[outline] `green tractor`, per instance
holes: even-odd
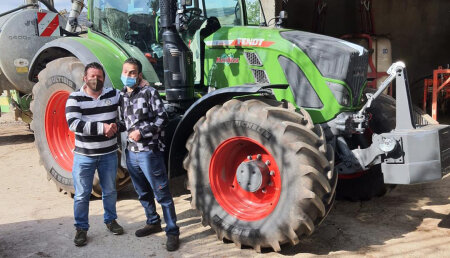
[[[400,62],[393,64],[388,72],[390,76],[378,90],[366,88],[367,79],[368,51],[357,45],[335,38],[283,28],[283,14],[278,19],[276,28],[269,27],[259,0],[174,0],[147,1],[97,0],[88,1],[89,28],[86,36],[78,35],[75,28],[84,1],[74,0],[65,35],[50,41],[38,50],[29,67],[28,79],[35,82],[31,107],[36,144],[45,168],[61,190],[73,191],[71,175],[73,140],[64,118],[64,105],[69,93],[81,88],[83,67],[94,60],[104,65],[107,75],[105,86],[121,89],[120,77],[122,62],[130,56],[137,58],[143,63],[143,76],[162,94],[171,122],[166,130],[168,172],[171,178],[187,173],[188,187],[192,195],[192,207],[202,212],[202,224],[211,226],[220,240],[227,239],[239,246],[250,246],[258,251],[267,247],[280,252],[280,245],[286,243],[297,244],[302,236],[310,235],[328,214],[336,197],[354,200],[364,200],[383,195],[396,184],[411,184],[439,180],[450,163],[449,126],[435,124],[411,105],[405,66]],[[395,79],[398,102],[381,93]],[[119,188],[129,180],[122,158],[118,179]]]

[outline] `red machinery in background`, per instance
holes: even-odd
[[[362,46],[369,50],[369,63],[367,77],[368,81],[367,86],[371,88],[378,88],[384,80],[388,77],[387,70],[392,63],[392,50],[389,38],[381,36],[376,36],[374,21],[374,16],[372,10],[372,4],[373,0],[362,0],[359,2],[360,8],[360,19],[361,33],[343,35],[341,38],[352,42]],[[389,87],[386,93],[392,96],[392,87]]]
[[[423,110],[426,111],[427,106],[429,106],[428,99],[429,101],[428,95],[431,94],[431,114],[433,119],[437,120],[438,104],[441,104],[441,111],[448,111],[450,103],[450,69],[443,69],[440,65],[437,70],[433,70],[433,79],[425,79],[424,82]]]

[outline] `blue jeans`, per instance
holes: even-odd
[[[156,211],[154,197],[158,202],[162,208],[166,226],[165,230],[167,235],[179,235],[179,228],[176,224],[176,213],[172,196],[169,190],[168,179],[165,166],[163,153],[159,151],[132,152],[126,149],[126,155],[127,167],[129,172],[135,189],[139,197],[139,200],[144,208],[147,219],[146,224],[157,224],[161,222],[160,217]]]
[[[112,152],[114,153],[96,156],[86,156],[75,153],[72,174],[74,182],[75,193],[74,198],[74,207],[75,227],[81,229],[88,230],[89,226],[88,216],[89,210],[89,201],[92,190],[95,171],[97,169],[100,185],[102,189],[102,196],[104,211],[104,223],[110,224],[112,220],[117,219],[116,208],[117,193],[116,188],[116,178],[118,163],[117,152]]]

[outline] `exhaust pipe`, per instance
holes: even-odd
[[[192,58],[192,53],[181,38],[176,28],[177,2],[176,0],[160,0],[161,22],[163,45],[164,84],[166,92],[166,99],[170,102],[179,104],[181,108],[187,108],[194,99],[193,56]]]

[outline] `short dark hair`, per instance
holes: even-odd
[[[137,59],[133,57],[128,58],[127,61],[126,59],[124,63],[127,63],[135,65],[138,67],[138,72],[141,73],[142,73],[142,66],[141,62]]]
[[[87,64],[84,71],[84,76],[88,75],[87,74],[88,69],[92,68],[95,69],[101,70],[103,73],[104,78],[105,76],[105,72],[101,64],[100,64],[96,62],[92,62],[92,63]]]

